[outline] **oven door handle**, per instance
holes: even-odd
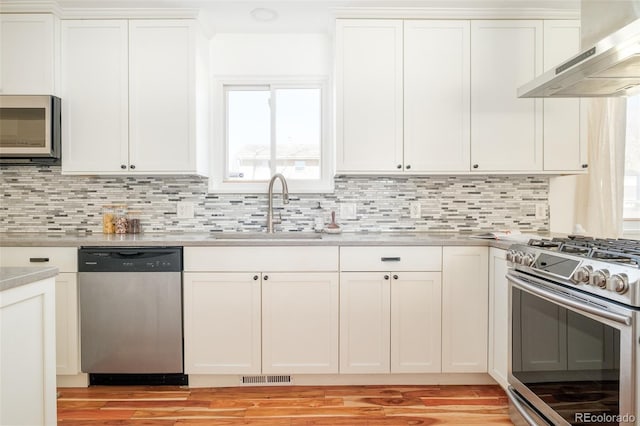
[[[520,396],[516,394],[512,386],[508,386],[506,393],[508,398],[519,415],[526,421],[529,426],[539,426],[540,422],[533,418],[525,408],[524,406],[524,402]],[[546,426],[549,424],[545,422]]]
[[[533,294],[559,304],[566,306],[604,318],[629,326],[632,321],[631,317],[612,312],[577,301],[572,299],[568,299],[532,284],[516,276],[509,271],[507,274],[507,279],[525,290]]]

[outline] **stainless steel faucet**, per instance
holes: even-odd
[[[282,190],[283,204],[287,204],[289,203],[287,182],[281,173],[274,174],[269,183],[268,192],[268,203],[267,226],[267,233],[273,233],[274,231],[273,224],[280,224],[282,221],[281,214],[279,214],[278,218],[274,219],[273,214],[273,189],[275,180],[279,178],[282,184]]]

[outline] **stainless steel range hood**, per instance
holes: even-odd
[[[582,29],[581,52],[549,70],[530,82],[518,88],[518,98],[560,98],[583,97],[610,97],[631,96],[640,93],[640,0],[617,0],[613,1],[591,0],[583,0],[581,4],[581,21]],[[600,36],[609,33],[604,38]]]

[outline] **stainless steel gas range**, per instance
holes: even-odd
[[[638,369],[640,346],[640,241],[628,240],[597,239],[578,236],[564,238],[530,240],[528,244],[513,244],[507,254],[510,309],[509,371],[508,376],[511,420],[518,425],[638,425],[640,405],[640,375]]]

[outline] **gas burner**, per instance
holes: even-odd
[[[557,249],[560,247],[561,243],[558,242],[553,240],[541,239],[531,239],[528,241],[528,245],[531,246],[549,249]]]

